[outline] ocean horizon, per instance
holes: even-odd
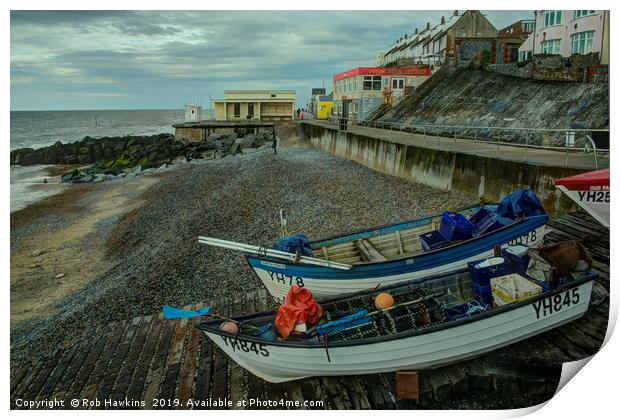
[[[184,122],[184,109],[172,110],[69,110],[41,111],[10,111],[10,149],[47,147],[57,142],[70,143],[81,140],[86,136],[95,137],[134,135],[151,135],[174,132],[173,124]],[[11,185],[10,192],[11,212],[17,211],[44,198],[62,191],[66,187],[58,183],[58,176],[50,173],[53,165],[39,165],[27,166],[11,165],[10,177]]]

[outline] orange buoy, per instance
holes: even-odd
[[[238,333],[239,329],[238,325],[234,322],[230,321],[221,324],[220,329],[220,330],[234,334]]]
[[[386,309],[394,305],[394,299],[390,294],[386,293],[380,293],[375,299],[375,304],[376,308],[381,309]]]

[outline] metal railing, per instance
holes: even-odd
[[[436,138],[437,149],[441,148],[441,140],[453,138],[455,143],[459,141],[476,143],[493,144],[497,145],[496,157],[500,158],[500,145],[523,148],[525,156],[524,162],[528,162],[528,151],[539,151],[544,150],[565,152],[566,156],[564,166],[568,167],[570,153],[582,153],[586,154],[592,151],[595,169],[599,168],[598,154],[609,154],[609,149],[598,149],[589,134],[595,132],[609,132],[609,129],[576,129],[572,128],[556,129],[513,127],[475,126],[416,124],[406,124],[383,121],[355,121],[355,119],[346,119],[336,116],[329,117],[329,122],[337,125],[346,120],[347,126],[361,126],[384,130],[421,135],[425,138]],[[552,146],[533,144],[530,138],[531,134],[542,134],[550,133],[559,139],[561,133],[565,138],[579,134],[584,134],[586,142],[591,148],[585,146],[581,147],[567,144],[563,146]],[[506,132],[518,132],[519,136],[506,136]]]

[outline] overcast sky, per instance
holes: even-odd
[[[375,52],[386,49],[395,39],[417,27],[423,28],[428,20],[434,26],[442,15],[449,16],[453,11],[423,11],[265,12],[217,11],[178,12],[81,12],[59,11],[41,12],[23,11],[11,13],[11,110],[92,109],[181,109],[184,104],[197,102],[197,94],[201,94],[203,107],[208,107],[210,93],[213,98],[222,97],[224,89],[296,89],[298,105],[303,105],[309,98],[311,88],[325,86],[330,91],[332,74],[360,66],[375,66]],[[486,16],[499,29],[523,18],[532,18],[532,11],[485,11]]]

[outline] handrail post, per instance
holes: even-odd
[[[497,149],[497,153],[496,157],[499,158],[500,152],[500,139],[501,139],[499,131],[498,132]]]
[[[525,153],[525,162],[527,162],[528,158],[528,138],[526,134],[526,138]]]
[[[478,130],[477,127],[474,131],[474,141],[476,145],[477,142],[477,134]]]
[[[565,167],[568,167],[568,147],[569,146],[565,145],[566,154]]]
[[[595,167],[598,171],[599,168],[598,165],[597,154],[597,150],[596,145],[592,138],[591,139],[590,135],[586,134],[586,138],[591,142],[593,150],[594,159]]]

